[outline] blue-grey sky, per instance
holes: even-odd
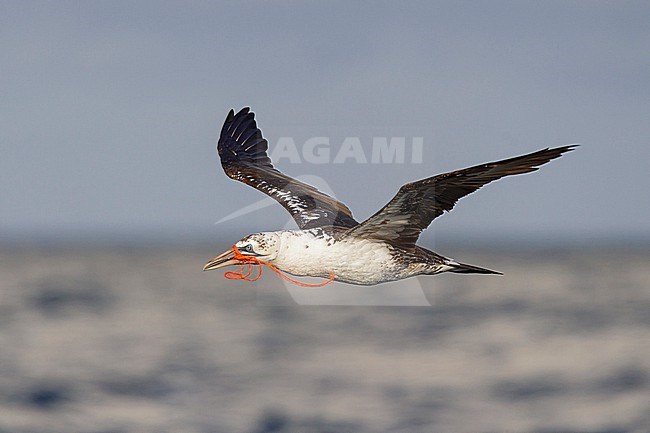
[[[328,137],[333,155],[346,137],[357,137],[369,156],[373,137],[423,137],[422,164],[362,164],[350,159],[341,164],[291,163],[286,157],[275,164],[287,174],[319,176],[362,220],[386,203],[403,183],[445,171],[579,141],[583,146],[537,172],[501,180],[460,201],[454,212],[438,219],[429,231],[469,237],[479,235],[545,238],[650,237],[650,2],[457,2],[347,2],[71,1],[41,2],[0,0],[0,210],[0,237],[43,236],[144,236],[160,233],[178,240],[215,238],[225,233],[235,238],[249,232],[284,227],[288,217],[278,205],[219,225],[213,223],[226,215],[261,198],[261,194],[224,176],[215,153],[216,139],[228,109],[251,105],[271,146],[281,137],[292,137],[299,146],[311,137]]]

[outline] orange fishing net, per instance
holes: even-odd
[[[245,264],[240,264],[239,271],[227,271],[223,274],[225,278],[233,280],[256,281],[262,276],[262,265],[266,266],[282,278],[293,284],[304,287],[322,287],[334,281],[335,275],[331,273],[325,281],[318,283],[305,283],[290,277],[268,262],[264,261],[252,256],[248,256],[241,254],[235,244],[232,248],[235,254],[235,259],[245,262]],[[257,265],[259,266],[257,274],[253,276],[253,265]]]

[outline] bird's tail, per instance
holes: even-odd
[[[448,270],[448,272],[467,274],[475,273],[478,274],[491,274],[504,275],[500,272],[491,270],[468,264],[460,263],[453,263],[453,268]]]

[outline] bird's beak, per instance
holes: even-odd
[[[231,249],[227,251],[212,259],[204,266],[203,271],[213,270],[222,267],[230,265],[238,264],[241,262],[235,258],[235,250]]]

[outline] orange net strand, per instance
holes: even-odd
[[[223,274],[227,279],[236,280],[242,280],[252,282],[257,280],[261,277],[262,271],[261,267],[257,268],[258,272],[256,276],[252,276],[253,272],[253,264],[249,262],[244,265],[243,264],[239,265],[239,271],[227,271]],[[246,271],[244,271],[245,265],[246,267]]]
[[[252,256],[247,256],[242,254],[234,244],[232,248],[235,254],[234,258],[245,263],[239,265],[239,271],[227,271],[223,274],[225,278],[233,280],[242,280],[251,282],[256,281],[262,276],[262,265],[265,265],[283,279],[293,284],[304,287],[322,287],[334,281],[335,276],[332,272],[325,281],[318,283],[305,283],[290,277],[269,262],[264,261]],[[253,266],[259,266],[257,274],[253,276]]]

